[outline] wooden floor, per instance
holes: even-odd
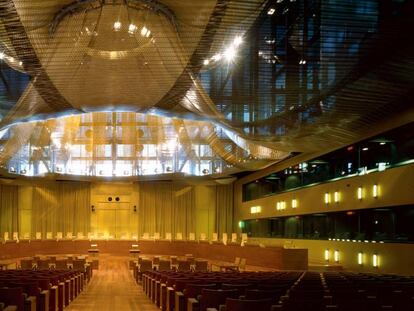
[[[94,310],[105,311],[109,310],[113,311],[118,310],[127,311],[131,310],[138,311],[152,311],[159,310],[144,294],[141,287],[136,284],[134,280],[131,272],[128,268],[128,262],[129,258],[104,255],[101,255],[99,259],[99,270],[94,270],[93,278],[87,287],[65,310],[75,311],[85,311]]]

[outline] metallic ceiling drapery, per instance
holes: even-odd
[[[8,94],[6,109],[0,109],[2,136],[0,164],[6,166],[21,156],[40,162],[49,171],[55,170],[48,157],[51,149],[60,156],[59,166],[75,157],[64,149],[66,145],[82,145],[88,154],[84,157],[94,175],[101,175],[93,163],[112,160],[111,168],[117,166],[115,145],[122,142],[131,153],[124,161],[141,161],[139,153],[150,145],[159,144],[162,148],[175,139],[180,151],[177,155],[195,163],[206,160],[195,151],[195,145],[206,145],[214,155],[207,170],[211,174],[217,165],[212,162],[218,160],[221,166],[237,170],[258,169],[285,158],[293,152],[315,152],[323,148],[331,149],[355,141],[366,133],[373,125],[410,107],[404,101],[413,88],[413,47],[406,44],[409,35],[402,30],[412,27],[412,7],[408,1],[400,1],[393,14],[381,1],[365,0],[355,2],[308,0],[310,1],[232,0],[175,1],[171,0],[0,0],[0,64],[28,79],[27,87],[18,97]],[[167,167],[174,171],[195,171],[179,159],[173,168],[169,163],[156,170],[165,172]],[[120,127],[108,121],[117,112],[124,112]],[[237,51],[226,50],[236,37],[244,41]],[[148,135],[144,144],[139,142],[138,129]],[[237,54],[236,59],[226,62],[226,53]],[[87,133],[83,133],[87,118],[92,118]],[[109,152],[105,146],[112,145],[111,156],[100,155]],[[120,132],[131,140],[126,143],[124,136],[114,138]],[[130,169],[143,173],[134,163]],[[196,138],[192,136],[193,131],[204,134]],[[92,175],[85,166],[84,173]],[[38,149],[33,156],[32,146]],[[52,117],[65,117],[51,121]],[[198,174],[205,170],[198,167]]]

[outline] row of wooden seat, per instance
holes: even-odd
[[[144,272],[142,280],[143,289],[152,300],[158,306],[163,310],[197,310],[201,307],[202,310],[213,307],[218,307],[225,302],[226,298],[238,298],[246,294],[246,289],[274,289],[272,285],[277,277],[281,281],[278,285],[279,292],[284,293],[297,279],[302,274],[298,272],[262,273],[240,272],[161,272]],[[247,280],[256,286],[248,288]]]
[[[365,310],[399,310],[403,311],[414,310],[414,279],[401,276],[358,274],[335,272],[326,273],[310,272],[262,272],[258,273],[248,272],[176,272],[148,271],[143,273],[142,280],[143,290],[154,303],[163,310],[170,311],[210,311],[217,309],[230,311],[259,310],[267,311],[272,310],[302,311],[350,310],[354,311]]]
[[[39,310],[42,311],[61,311],[73,301],[83,290],[88,281],[85,270],[6,270],[0,272],[0,302],[6,310],[29,311]]]
[[[147,257],[139,257],[137,261],[132,261],[131,267],[134,273],[134,277],[139,281],[143,272],[150,271],[180,271],[184,272],[197,271],[208,271],[208,262],[209,261],[195,258],[191,255],[187,255],[189,256],[179,258],[176,256],[155,256],[151,258]]]

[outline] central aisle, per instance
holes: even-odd
[[[87,311],[92,310],[107,311],[119,310],[126,311],[130,310],[139,311],[152,311],[159,310],[144,294],[141,287],[136,284],[131,271],[128,268],[128,257],[122,257],[102,255],[99,258],[99,270],[94,270],[94,276],[84,292],[75,299],[65,310],[74,311]]]

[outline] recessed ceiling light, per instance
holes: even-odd
[[[273,15],[275,13],[276,9],[274,8],[269,8],[267,12],[268,15]]]
[[[368,151],[370,149],[367,147],[362,148],[363,151]]]
[[[114,31],[118,31],[120,30],[122,26],[121,22],[117,21],[116,21],[113,26]],[[88,32],[88,29],[87,30]]]
[[[128,31],[130,34],[134,34],[136,32],[137,28],[137,26],[133,24],[130,24],[128,30]]]
[[[207,59],[205,59],[203,63],[206,67],[209,63],[209,60]]]

